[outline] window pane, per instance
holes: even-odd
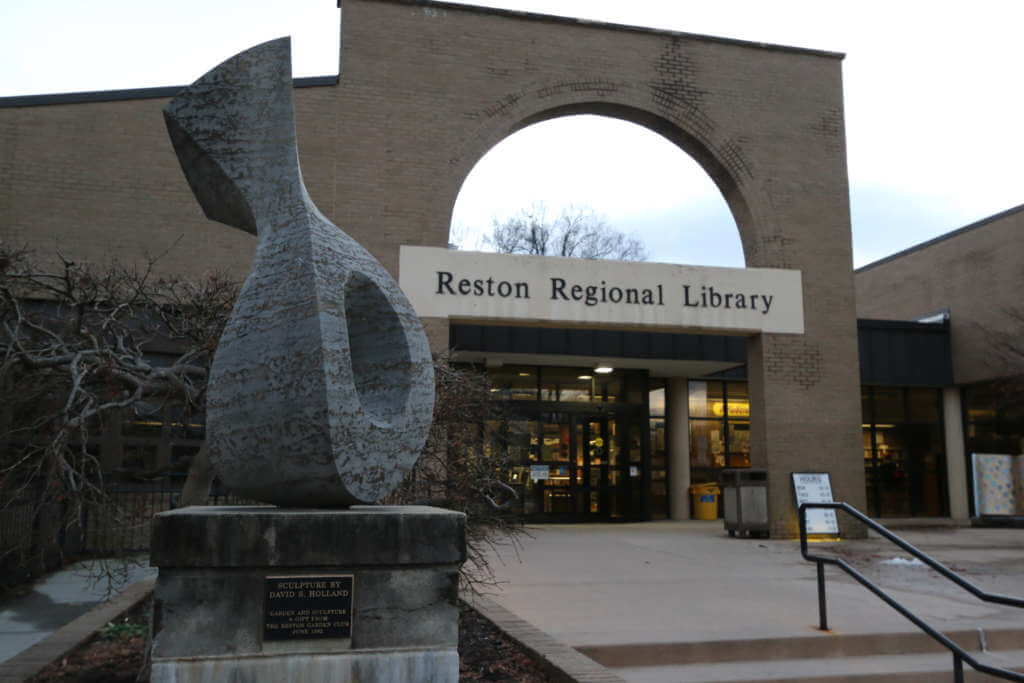
[[[919,422],[938,423],[940,419],[939,401],[940,397],[939,390],[928,388],[912,388],[908,390],[910,422]]]
[[[569,462],[569,426],[567,416],[564,422],[558,419],[561,415],[556,414],[544,416],[547,421],[542,423],[541,462]]]
[[[875,478],[878,491],[879,514],[884,517],[910,517],[909,492],[905,460],[906,456],[905,447],[900,429],[893,425],[880,425],[876,432],[876,455]]]
[[[905,416],[903,398],[903,390],[898,388],[888,388],[876,387],[873,389],[874,395],[874,414],[876,423],[900,423],[905,421]]]
[[[619,459],[620,449],[621,430],[618,427],[619,421],[614,419],[609,419],[607,424],[608,436],[608,464],[613,465],[617,465],[621,464]]]
[[[596,402],[602,401],[615,403],[626,401],[623,384],[624,380],[622,373],[617,371],[607,374],[594,376],[595,388],[595,394],[593,400]]]
[[[729,418],[749,419],[750,415],[749,401],[747,384],[742,382],[726,382],[727,404],[727,410]]]
[[[525,463],[536,459],[533,449],[536,439],[536,423],[531,421],[519,420],[517,421],[508,421],[505,436],[510,461],[514,463]]]
[[[690,461],[692,467],[725,467],[725,448],[722,422],[717,420],[690,420]]]
[[[532,366],[507,365],[497,368],[489,368],[488,373],[492,386],[491,392],[493,397],[502,400],[537,400],[537,369]]]
[[[647,393],[649,388],[647,374],[645,371],[624,371],[623,373],[626,383],[626,391],[625,402],[638,405],[642,405],[647,397]]]
[[[728,446],[729,450],[727,462],[727,467],[750,467],[750,426],[748,422],[742,422],[730,421],[728,427],[729,435]]]
[[[640,419],[633,419],[630,423],[629,435],[628,439],[629,445],[629,462],[633,464],[641,464],[643,457],[643,443],[645,436],[645,430],[649,428],[648,420]]]
[[[665,439],[666,431],[664,418],[651,418],[649,422],[650,428],[650,461],[652,469],[657,469],[666,467],[666,448]]]
[[[575,402],[590,402],[594,394],[594,376],[592,371],[577,368],[543,367],[541,371],[541,400],[548,401]],[[600,395],[596,400],[600,401]]]
[[[719,381],[690,381],[689,386],[689,411],[691,417],[720,417],[724,415],[723,398],[723,383]],[[714,413],[717,406],[717,414]]]
[[[651,417],[665,417],[665,389],[663,387],[649,391],[649,413]]]
[[[652,479],[650,483],[649,494],[650,510],[652,519],[664,519],[668,517],[668,501],[666,481],[665,482],[664,471],[656,472],[652,472]]]

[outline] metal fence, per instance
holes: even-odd
[[[158,513],[180,507],[181,495],[181,486],[172,484],[121,485],[106,489],[111,504],[100,506],[93,506],[83,512],[82,529],[82,552],[91,555],[149,551],[153,518]],[[233,495],[220,487],[213,487],[207,501],[207,505],[245,505],[253,502]]]
[[[109,556],[149,551],[153,517],[158,513],[180,507],[182,486],[178,481],[149,484],[118,484],[107,489],[108,503],[87,505],[78,515],[72,515],[67,506],[59,502],[48,502],[37,512],[38,499],[31,496],[0,502],[0,574],[3,578],[0,583],[16,582],[80,556]],[[216,485],[207,500],[208,505],[246,505],[254,502],[233,495]]]

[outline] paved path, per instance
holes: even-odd
[[[43,578],[36,582],[29,593],[0,604],[0,662],[6,661],[37,643],[88,611],[107,597],[106,584],[92,579],[98,568],[96,560],[77,563]],[[127,568],[126,586],[156,575],[156,568],[132,565]]]
[[[502,588],[489,597],[524,620],[571,646],[685,642],[818,635],[815,568],[800,557],[798,541],[728,538],[720,522],[663,522],[619,525],[536,526],[518,556],[506,549],[492,559]],[[900,550],[880,538],[836,544],[838,551],[910,608],[941,629],[1024,627],[1021,611],[980,602],[923,566],[908,562]],[[1017,529],[942,529],[898,532],[910,542],[944,562],[987,590],[1024,596],[1024,531]],[[913,625],[834,567],[826,568],[830,627],[837,633],[903,632],[915,630]]]

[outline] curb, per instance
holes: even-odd
[[[624,679],[580,652],[561,642],[522,619],[489,598],[479,595],[464,597],[465,602],[507,636],[521,645],[536,658],[538,662],[555,680],[566,683],[626,683]]]
[[[155,579],[147,579],[130,585],[114,598],[95,607],[62,627],[38,643],[0,664],[0,683],[19,683],[35,675],[49,664],[61,658],[93,636],[103,626],[121,615],[149,596],[155,583]]]

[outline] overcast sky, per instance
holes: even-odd
[[[847,135],[855,264],[860,265],[1024,202],[1020,159],[1024,158],[1023,42],[1018,37],[1024,14],[1024,2],[981,0],[971,2],[864,0],[856,3],[791,0],[718,0],[713,3],[672,0],[482,0],[472,3],[843,52]],[[0,96],[187,84],[224,58],[264,40],[291,33],[296,76],[337,74],[339,18],[335,0],[94,0],[2,0],[0,7]],[[475,168],[459,196],[453,225],[468,244],[491,220],[541,200],[554,211],[566,205],[590,206],[622,231],[635,232],[647,243],[653,261],[743,266],[736,227],[718,191],[691,159],[661,138],[635,125],[593,117],[574,117],[529,127],[499,144]]]

